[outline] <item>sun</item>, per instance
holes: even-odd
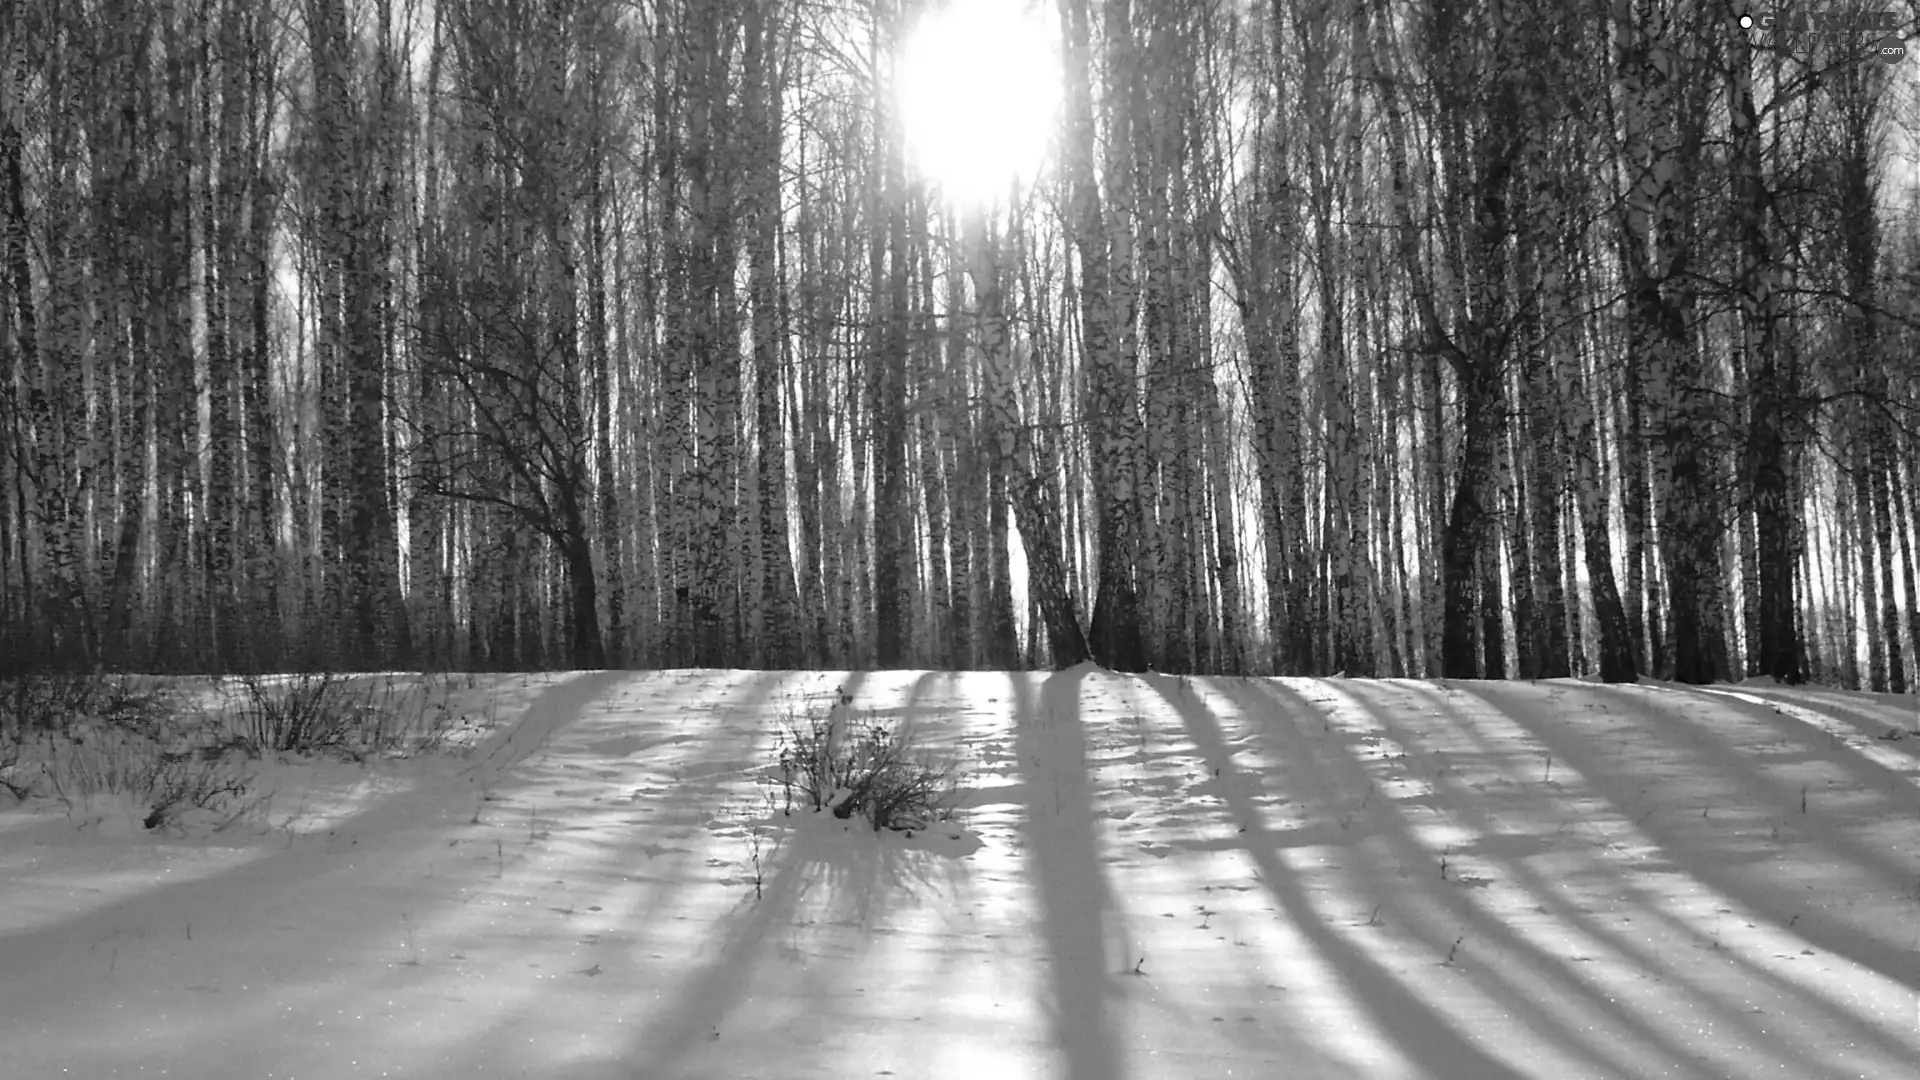
[[[950,201],[974,205],[988,204],[1006,195],[1014,179],[1029,184],[1043,166],[1052,142],[1061,81],[1056,35],[1045,16],[1048,5],[1017,0],[945,0],[919,19],[909,32],[897,61],[895,86],[910,160],[921,175],[935,183]]]

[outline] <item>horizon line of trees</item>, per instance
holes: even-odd
[[[232,671],[301,668],[826,667],[1016,668],[1098,662],[1120,670],[1362,676],[1731,680],[1760,675],[1908,693],[1920,658],[1920,214],[1913,73],[1849,34],[1741,34],[1732,0],[1040,0],[1058,28],[1063,100],[1054,160],[1029,188],[991,210],[949,206],[904,152],[891,60],[923,0],[21,0],[0,7],[0,670]]]

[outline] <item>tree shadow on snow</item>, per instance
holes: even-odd
[[[786,1028],[763,1039],[762,1045],[787,1047],[792,1052],[833,1039],[850,1020],[835,1013],[846,996],[841,935],[828,934],[832,949],[794,968],[771,968],[784,952],[806,951],[789,941],[796,927],[859,928],[862,942],[903,899],[938,888],[948,860],[891,834],[877,835],[859,816],[846,820],[796,809],[791,815],[773,814],[777,836],[763,858],[763,879],[756,894],[749,888],[731,912],[718,921],[718,942],[711,959],[662,991],[669,1001],[630,1042],[624,1062],[649,1079],[708,1074],[700,1051],[716,1030],[732,1028],[727,1016],[752,998],[756,989],[776,988],[779,1000],[805,1003],[802,1010],[786,1018],[767,1014]],[[856,697],[861,676],[855,672],[841,685],[847,694]]]
[[[1920,988],[1920,978],[1885,941],[1835,917],[1826,917],[1814,909],[1804,889],[1768,873],[1748,871],[1721,851],[1712,824],[1689,813],[1658,813],[1639,807],[1631,791],[1638,778],[1623,766],[1623,750],[1604,746],[1580,725],[1548,721],[1512,698],[1513,690],[1498,684],[1472,684],[1463,688],[1523,726],[1532,738],[1586,777],[1676,863],[1706,887],[1738,900],[1763,919],[1816,947],[1908,988]],[[1905,869],[1835,826],[1823,825],[1816,814],[1800,815],[1794,810],[1795,791],[1760,773],[1755,763],[1729,745],[1727,734],[1685,712],[1676,697],[1626,688],[1582,687],[1594,699],[1656,714],[1657,720],[1636,727],[1636,741],[1651,737],[1672,763],[1699,762],[1704,767],[1688,774],[1688,782],[1703,786],[1709,778],[1731,789],[1720,812],[1729,816],[1740,810],[1785,819],[1817,844],[1819,854],[1892,892],[1902,888]],[[1899,781],[1880,767],[1861,762],[1854,769],[1859,786],[1882,797],[1889,818],[1899,814],[1902,792],[1891,790]],[[1778,723],[1790,737],[1801,733],[1741,702],[1728,701],[1715,704],[1764,723]]]
[[[38,926],[22,933],[0,933],[0,969],[27,969],[38,955],[78,940],[92,941],[111,936],[126,927],[161,919],[157,912],[222,910],[241,889],[253,888],[296,897],[308,881],[332,870],[328,863],[313,858],[311,844],[290,844],[285,848],[259,856],[220,873],[138,891],[62,922]],[[445,794],[430,787],[420,792],[405,792],[371,801],[337,822],[325,841],[332,850],[346,851],[362,839],[382,839],[400,829],[420,826],[422,809],[442,809]],[[529,705],[518,728],[532,726],[548,733],[577,717],[585,707],[631,674],[624,672],[586,672],[547,686]],[[501,760],[524,758],[526,751],[499,750],[512,739],[504,732],[497,741],[494,752],[481,756],[461,773],[466,782],[477,785],[499,772]]]
[[[1195,695],[1177,692],[1178,683],[1164,677],[1148,681],[1180,718],[1209,771],[1218,771],[1220,790],[1263,884],[1293,927],[1321,955],[1410,1061],[1418,1062],[1429,1075],[1494,1080],[1519,1080],[1520,1075],[1506,1062],[1491,1055],[1353,942],[1327,924],[1325,913],[1315,906],[1304,884],[1277,854],[1290,840],[1270,828],[1238,771],[1215,716]],[[1330,763],[1312,761],[1312,748],[1296,727],[1279,718],[1289,712],[1307,713],[1304,702],[1286,703],[1275,685],[1262,679],[1257,685],[1261,693],[1250,693],[1246,680],[1212,680],[1208,683],[1226,691],[1247,714],[1263,719],[1266,736],[1281,736],[1272,748],[1279,760],[1301,763],[1294,770],[1303,781]]]
[[[1426,780],[1429,792],[1416,801],[1380,798],[1374,822],[1390,840],[1393,862],[1424,869],[1448,856],[1468,856],[1482,868],[1499,868],[1490,878],[1431,878],[1420,894],[1470,930],[1472,950],[1483,961],[1461,966],[1475,988],[1518,1016],[1526,1017],[1531,1029],[1551,1034],[1564,1049],[1614,1072],[1633,1072],[1633,1062],[1615,1056],[1625,1041],[1640,1054],[1659,1053],[1666,1068],[1682,1071],[1699,1067],[1697,1051],[1647,1020],[1645,1008],[1630,1008],[1572,966],[1570,958],[1516,932],[1501,915],[1474,898],[1487,895],[1462,884],[1498,880],[1503,889],[1526,889],[1525,905],[1537,914],[1553,916],[1636,959],[1650,972],[1662,967],[1638,945],[1581,914],[1519,859],[1503,858],[1498,851],[1504,832],[1486,815],[1507,792],[1448,778],[1464,765],[1490,766],[1501,757],[1470,724],[1455,724],[1452,732],[1430,720],[1408,725],[1399,718],[1436,711],[1431,685],[1362,680],[1336,684],[1349,724],[1359,721],[1393,762],[1388,768],[1408,778]],[[1692,1007],[1715,1010],[1714,1024],[1745,1046],[1768,1045],[1777,1060],[1795,1059],[1801,1049],[1768,1034],[1764,1024],[1716,999],[1710,986],[1687,983],[1692,992],[1683,995]],[[1414,831],[1409,808],[1433,810],[1471,839],[1437,851]],[[1580,1015],[1603,1017],[1624,1040],[1586,1023],[1576,1029],[1541,1008],[1544,999],[1572,1003]],[[1530,802],[1512,811],[1514,817],[1544,817],[1540,791],[1522,788],[1519,797]],[[1342,770],[1357,783],[1375,772],[1348,755]],[[1458,741],[1445,752],[1425,743],[1442,731]],[[1444,704],[1438,706],[1442,721],[1460,718]],[[1682,969],[1661,973],[1674,981],[1687,979]],[[1429,937],[1430,946],[1444,950],[1447,942]]]
[[[1124,1064],[1108,1005],[1123,958],[1108,955],[1106,926],[1118,918],[1097,847],[1085,736],[1080,710],[1080,690],[1087,668],[1082,667],[1047,675],[1036,701],[1029,675],[1012,672],[1016,757],[1026,801],[1023,819],[1030,874],[1038,889],[1045,940],[1052,957],[1050,1014],[1055,1042],[1066,1058],[1068,1080],[1123,1080]]]
[[[1643,883],[1643,873],[1615,871],[1607,891],[1578,902],[1570,898],[1563,882],[1551,879],[1527,859],[1475,848],[1498,847],[1497,824],[1486,813],[1499,807],[1503,798],[1515,800],[1505,816],[1513,820],[1528,814],[1541,831],[1558,818],[1560,828],[1592,822],[1592,814],[1575,808],[1578,795],[1607,798],[1602,778],[1587,774],[1587,781],[1545,797],[1530,782],[1511,791],[1484,791],[1450,804],[1448,811],[1479,835],[1479,842],[1459,849],[1499,866],[1499,877],[1525,892],[1538,910],[1672,987],[1697,1009],[1712,1009],[1715,1029],[1736,1032],[1747,1047],[1765,1047],[1769,1058],[1780,1061],[1794,1060],[1813,1073],[1825,1067],[1787,1032],[1756,1020],[1745,1001],[1728,998],[1711,964],[1736,967],[1739,979],[1795,998],[1802,1017],[1832,1030],[1848,1030],[1855,1039],[1896,1059],[1910,1053],[1815,986],[1792,982],[1773,969],[1717,945],[1699,923],[1676,913],[1660,890]],[[1511,738],[1499,746],[1486,737],[1487,716],[1429,685],[1415,684],[1421,711],[1437,714],[1451,738],[1468,742],[1485,762],[1512,758],[1519,749]],[[1698,962],[1681,962],[1647,942],[1647,934],[1630,923],[1600,917],[1620,904],[1644,924],[1650,921],[1710,954]],[[1525,729],[1526,705],[1498,706],[1475,684],[1467,689],[1485,709],[1495,711],[1503,722]],[[1393,718],[1407,713],[1406,707],[1379,709],[1376,714],[1398,736],[1413,739],[1413,730],[1395,726]],[[1578,760],[1563,741],[1555,752],[1562,762]],[[1663,861],[1662,873],[1680,873],[1678,865]],[[1529,758],[1545,746],[1530,739]],[[1615,801],[1615,810],[1630,816],[1631,807]],[[1382,685],[1355,692],[1387,693]],[[1679,1051],[1667,1050],[1675,1061],[1687,1060]],[[1563,969],[1560,981],[1574,981]]]
[[[367,888],[379,889],[381,869],[410,864],[431,865],[445,848],[439,826],[465,816],[459,786],[489,782],[507,762],[522,759],[534,743],[502,731],[493,746],[497,753],[478,757],[457,777],[440,777],[417,789],[373,799],[338,821],[332,830],[204,876],[129,892],[107,904],[24,934],[0,934],[0,971],[67,971],[77,958],[97,956],[100,942],[128,942],[122,977],[99,986],[39,986],[39,1008],[84,1015],[95,1007],[101,992],[133,999],[173,991],[174,970],[155,970],[162,959],[180,971],[231,977],[235,961],[227,954],[219,927],[309,919],[289,941],[302,942],[319,926],[339,929],[325,962],[344,956],[352,963],[380,964],[379,929],[353,923],[346,912],[313,908],[310,895],[326,895],[342,875],[357,874]],[[283,983],[276,973],[272,992],[246,996],[219,1011],[178,1010],[189,1018],[163,1033],[183,1057],[244,1045],[250,1033],[271,1029],[279,1020],[272,999],[300,996],[325,1004],[365,998],[366,983],[329,976],[304,983]],[[514,727],[554,731],[570,722],[632,673],[591,671],[558,678],[535,695]],[[93,1063],[78,1071],[105,1076],[113,1039],[98,1046],[74,1046],[75,1060]],[[269,961],[277,970],[307,974],[320,966],[276,952]],[[215,929],[184,951],[173,935],[192,941],[194,924]],[[221,987],[194,985],[186,989],[217,995]]]

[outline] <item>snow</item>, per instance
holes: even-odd
[[[161,834],[139,828],[139,808],[32,803],[0,811],[0,1076],[38,1077],[779,1078],[1304,1078],[1905,1077],[1920,1058],[1920,740],[1884,737],[1920,726],[1913,699],[1754,683],[1732,687],[1121,676],[1086,665],[1059,674],[676,671],[488,677],[466,693],[485,696],[495,725],[464,755],[357,765],[293,760],[262,766],[268,801],[238,824],[189,820]],[[838,688],[960,759],[968,780],[959,821],[908,837],[821,815],[783,816],[762,785],[780,720],[831,701]]]

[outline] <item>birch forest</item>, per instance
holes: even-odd
[[[1920,639],[1920,210],[1914,75],[1869,32],[1743,30],[1734,0],[1038,0],[1060,67],[1059,111],[1045,168],[986,204],[955,200],[907,154],[895,92],[901,41],[934,0],[9,0],[0,6],[0,669],[170,672],[611,668],[1063,668],[1091,660],[1115,670],[1420,678],[1783,679],[1909,693]],[[1830,5],[1902,34],[1915,12],[1900,3]],[[983,97],[988,64],[950,94]]]

